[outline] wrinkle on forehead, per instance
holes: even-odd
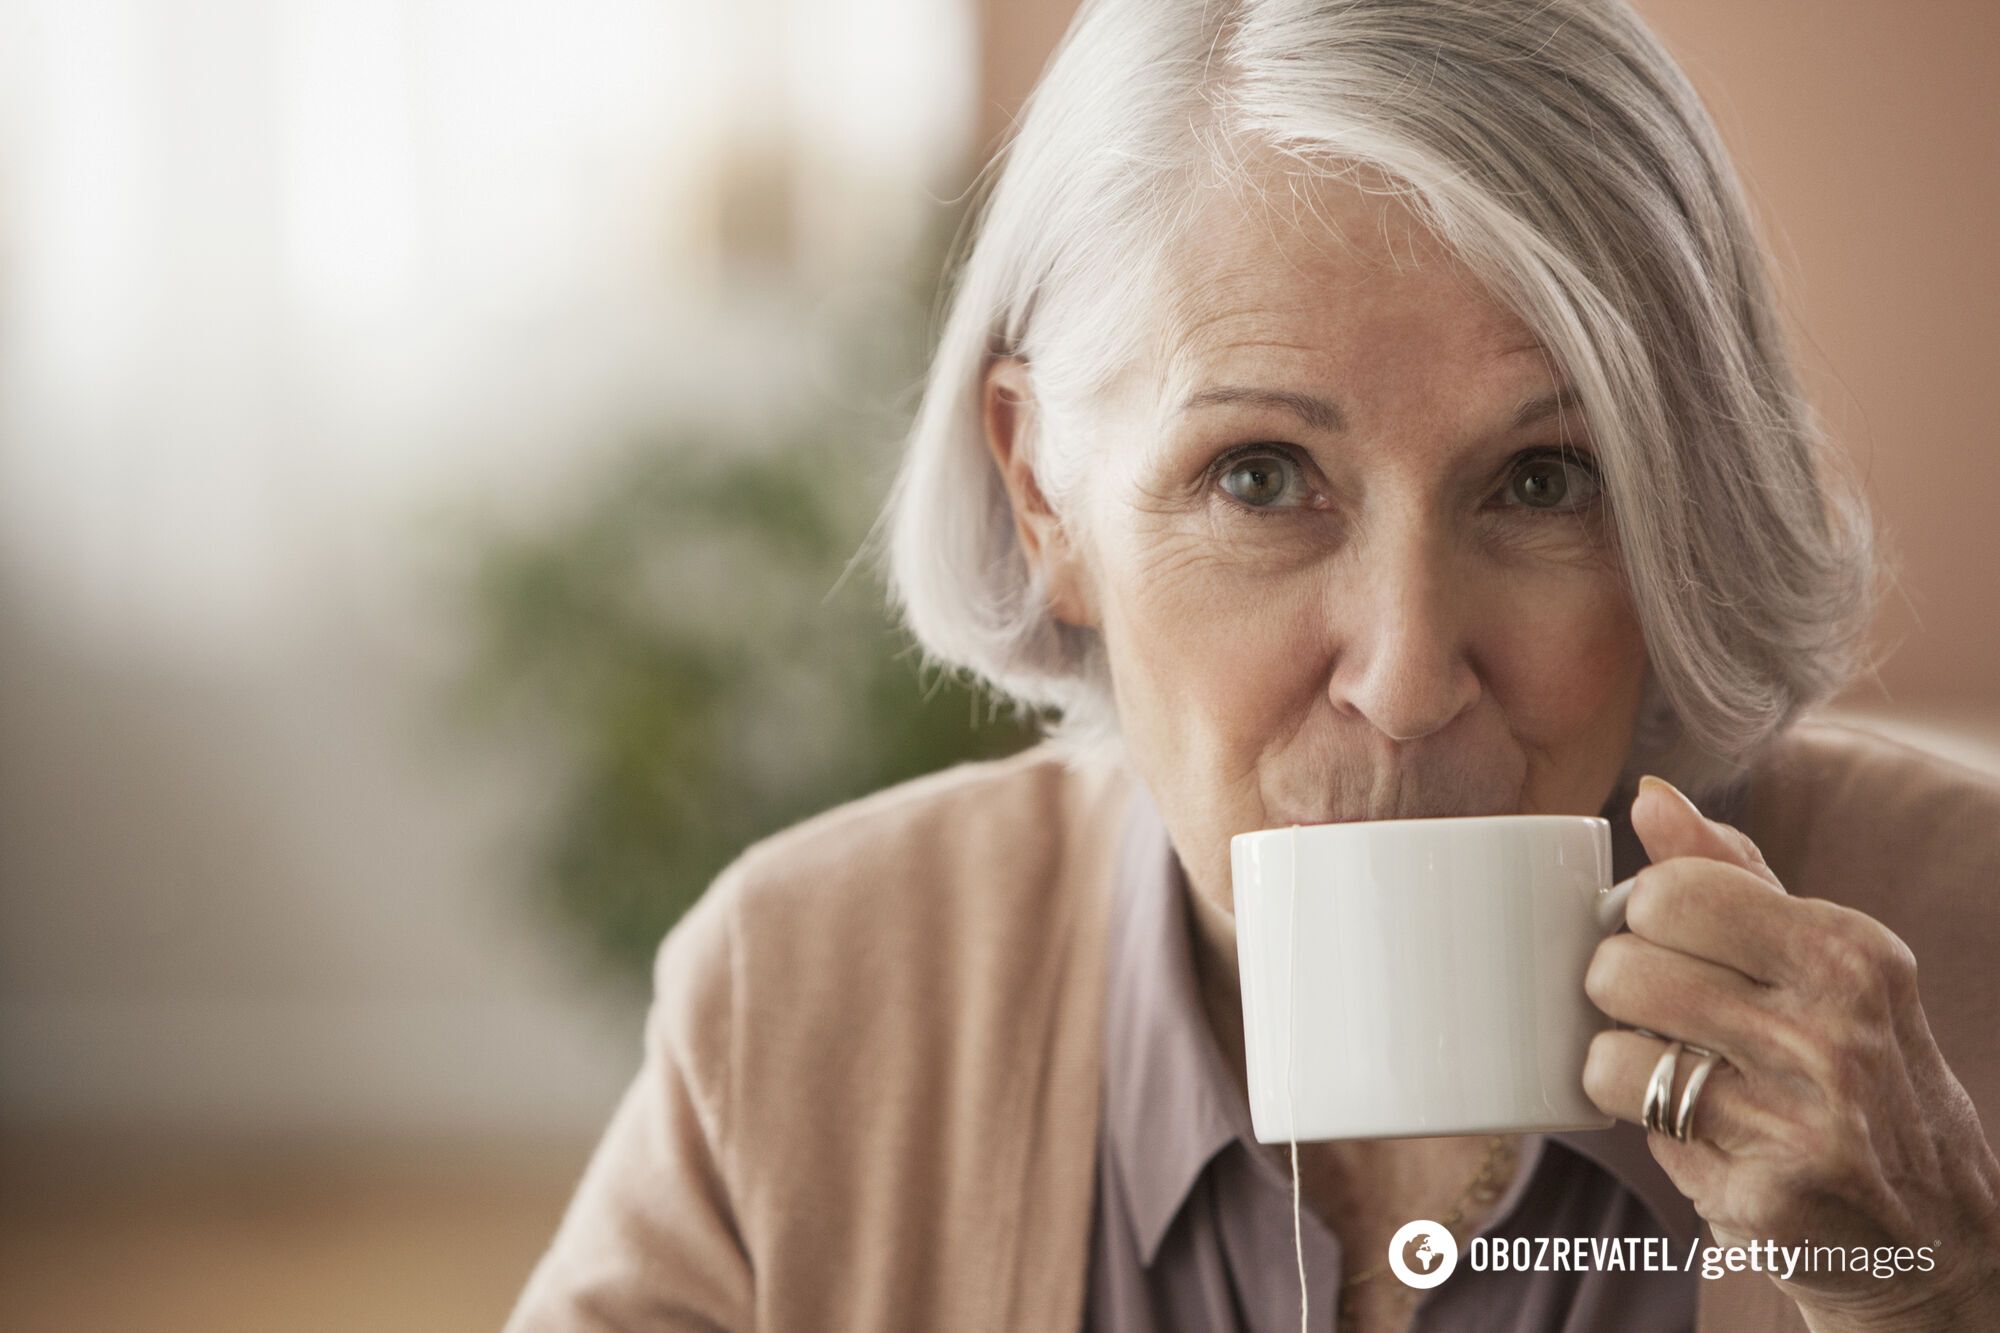
[[[1338,335],[1339,325],[1330,314],[1309,304],[1341,292],[1365,295],[1374,284],[1424,273],[1454,285],[1477,322],[1467,336],[1484,358],[1543,347],[1521,318],[1496,301],[1472,270],[1435,234],[1397,190],[1369,187],[1366,176],[1309,177],[1295,170],[1283,176],[1290,189],[1273,189],[1269,179],[1242,178],[1227,187],[1210,187],[1166,254],[1147,352],[1128,372],[1162,408],[1180,398],[1199,374],[1198,363],[1237,350],[1262,346],[1312,357],[1328,351],[1323,334]]]

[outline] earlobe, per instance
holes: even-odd
[[[1081,626],[1094,625],[1094,617],[1083,594],[1080,555],[1038,481],[1034,464],[1038,422],[1036,405],[1025,361],[1012,356],[996,358],[987,369],[982,387],[981,418],[985,439],[1008,495],[1021,551],[1044,594],[1051,614],[1064,623]]]

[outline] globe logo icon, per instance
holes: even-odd
[[[1399,1228],[1389,1243],[1387,1256],[1391,1269],[1404,1284],[1413,1288],[1426,1289],[1442,1283],[1455,1268],[1458,1258],[1457,1242],[1449,1230],[1437,1222],[1427,1219],[1414,1219]]]

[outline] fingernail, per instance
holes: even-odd
[[[1672,784],[1664,779],[1649,774],[1641,777],[1639,784],[1639,794],[1644,794],[1649,784],[1662,789],[1689,809],[1699,813],[1698,807],[1688,797]]]

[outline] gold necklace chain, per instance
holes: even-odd
[[[1474,1201],[1489,1203],[1496,1199],[1514,1165],[1516,1150],[1511,1140],[1504,1136],[1491,1136],[1485,1158],[1472,1179],[1453,1206],[1439,1221],[1445,1229],[1455,1234],[1464,1219],[1467,1205]],[[1389,1264],[1384,1262],[1360,1274],[1345,1279],[1342,1284],[1342,1292],[1367,1282],[1389,1270]],[[1353,1307],[1343,1300],[1341,1307],[1344,1318]]]

